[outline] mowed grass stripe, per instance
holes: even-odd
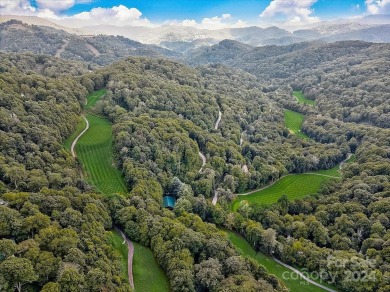
[[[304,120],[304,115],[297,112],[291,110],[285,109],[284,113],[285,121],[285,125],[290,131],[292,133],[296,135],[301,138],[308,139],[309,137],[303,133],[301,131],[301,127]]]
[[[293,95],[297,100],[300,103],[309,105],[314,106],[316,103],[316,101],[314,100],[307,99],[304,95],[302,91],[293,91]]]
[[[90,123],[90,127],[86,133],[80,138],[76,146],[76,151],[79,159],[82,163],[87,172],[88,178],[93,185],[95,185],[98,190],[105,194],[117,193],[121,194],[125,194],[127,190],[121,174],[116,168],[114,164],[113,155],[112,125],[109,121],[102,117],[96,116],[88,113],[86,117]]]
[[[233,211],[236,211],[241,205],[243,201],[251,204],[272,204],[277,202],[282,195],[286,195],[289,200],[295,200],[303,198],[307,196],[317,194],[322,184],[330,180],[342,178],[338,170],[339,165],[329,170],[322,170],[309,173],[287,175],[272,185],[268,187],[248,195],[238,195],[237,199],[232,204]],[[321,176],[325,174],[329,176]]]
[[[252,247],[243,237],[236,233],[231,231],[223,230],[229,234],[229,239],[233,244],[241,255],[249,257],[255,260],[266,268],[268,272],[274,275],[290,289],[288,290],[295,292],[295,291],[316,292],[323,292],[324,290],[314,285],[309,283],[302,279],[295,273],[292,275],[293,272],[276,262],[271,257],[255,251]],[[321,283],[326,286],[331,287],[331,286]]]

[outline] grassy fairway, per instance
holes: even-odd
[[[116,169],[113,159],[112,132],[112,126],[110,122],[104,118],[90,114],[86,116],[90,124],[90,127],[86,133],[80,138],[76,146],[77,155],[86,170],[87,176],[90,182],[95,185],[98,190],[105,194],[111,194],[113,193],[126,194],[126,187],[120,171]]]
[[[123,277],[128,280],[128,260],[127,262],[128,256],[128,248],[126,244],[123,244],[123,239],[119,233],[114,230],[113,229],[110,233],[109,237],[109,241],[112,246],[119,254],[121,256],[122,270]]]
[[[142,292],[146,291],[151,292],[161,292],[170,291],[170,288],[168,280],[164,272],[161,267],[157,263],[151,250],[137,243],[133,242],[134,246],[133,269],[134,284],[136,292]]]
[[[301,114],[297,112],[289,110],[286,109],[284,113],[285,118],[285,122],[286,128],[287,128],[291,131],[290,132],[298,136],[298,137],[308,139],[309,137],[303,133],[301,131],[301,127],[304,120],[304,115]]]
[[[299,276],[283,266],[276,262],[270,257],[261,253],[257,253],[246,240],[237,233],[224,230],[228,233],[230,241],[231,241],[241,255],[246,256],[252,258],[262,265],[267,269],[269,273],[273,274],[291,290],[289,291],[296,292],[302,291],[309,292],[323,292],[324,290],[309,283],[304,280],[299,278]],[[286,275],[291,277],[283,277],[283,272],[285,276]]]
[[[302,91],[293,91],[293,95],[297,100],[298,102],[303,104],[312,105],[312,106],[316,104],[316,101],[305,98],[304,93],[303,95]]]
[[[105,95],[107,91],[106,89],[103,89],[96,91],[90,94],[87,98],[87,104],[85,105],[85,109],[87,109],[87,110],[93,107],[101,97]]]
[[[323,183],[330,180],[334,177],[341,177],[338,171],[338,166],[328,170],[323,170],[300,174],[293,174],[285,176],[272,185],[249,195],[239,195],[237,199],[233,202],[232,207],[233,211],[237,210],[243,201],[250,203],[265,204],[269,204],[276,203],[279,198],[284,194],[286,194],[289,200],[299,199],[311,195],[316,194]],[[326,175],[328,176],[321,176]]]

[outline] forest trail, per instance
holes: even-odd
[[[64,52],[67,47],[69,43],[69,40],[67,40],[57,51],[55,55],[55,57],[60,58],[62,53]]]
[[[218,198],[218,193],[216,190],[214,193],[214,196],[212,200],[212,204],[215,206],[217,202]]]
[[[244,141],[243,136],[246,132],[247,131],[245,131],[241,133],[240,140],[240,144],[239,144],[240,146],[241,148]]]
[[[206,156],[202,153],[199,151],[198,153],[202,160],[202,165],[198,172],[199,173],[203,172],[202,171],[204,166],[205,166],[206,162]]]
[[[90,44],[87,43],[86,46],[88,49],[89,50],[93,53],[95,57],[99,57],[101,54],[95,47]]]
[[[304,275],[303,273],[289,265],[283,262],[276,258],[277,257],[272,256],[273,260],[282,265],[288,269],[299,275],[301,278],[310,283],[326,291],[333,292],[337,292],[337,291],[327,287],[312,280]]]
[[[124,243],[126,243],[128,247],[128,275],[129,283],[132,289],[134,289],[134,282],[132,269],[133,265],[134,246],[133,244],[119,228],[115,227],[113,228],[121,235],[124,240]]]
[[[219,124],[221,120],[222,116],[222,113],[219,109],[218,118],[215,124],[215,125],[214,129],[215,127],[215,130],[218,130]]]
[[[75,151],[75,147],[78,141],[85,132],[89,129],[90,125],[89,122],[83,114],[82,116],[86,123],[86,127],[85,128],[75,139],[72,143],[71,146],[71,153],[73,158],[76,158],[77,156]]]
[[[346,159],[345,159],[340,163],[339,168],[340,169],[342,169],[347,161],[351,158],[353,154],[352,153],[348,153]]]

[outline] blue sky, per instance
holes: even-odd
[[[184,1],[176,0],[0,0],[0,14],[36,15],[40,17],[59,19],[66,19],[82,25],[109,24],[131,26],[153,26],[167,23],[180,25],[214,29],[229,27],[239,27],[253,25],[278,25],[282,23],[287,25],[296,26],[314,23],[325,20],[356,16],[362,16],[370,14],[390,14],[390,0],[188,0]]]
[[[66,12],[68,14],[73,14],[82,12],[97,7],[109,8],[115,6],[122,5],[136,8],[142,12],[143,16],[154,22],[161,22],[172,19],[182,20],[187,19],[192,19],[199,21],[206,17],[212,17],[228,13],[234,18],[250,21],[254,21],[258,19],[261,12],[270,4],[270,0],[187,0],[183,1],[177,0],[109,0],[96,0],[92,2],[84,4],[77,4]],[[319,0],[310,7],[314,10],[313,15],[324,19],[362,14],[365,9],[365,0]],[[358,4],[361,9],[356,9]]]

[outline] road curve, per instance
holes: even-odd
[[[240,139],[240,144],[239,144],[240,146],[241,148],[244,141],[243,136],[246,132],[247,131],[243,131],[241,134]]]
[[[128,273],[129,283],[132,289],[134,289],[134,282],[133,278],[132,267],[134,251],[134,246],[132,243],[126,236],[118,227],[114,227],[114,228],[117,232],[121,234],[122,237],[126,243],[128,247]]]
[[[83,114],[82,116],[83,118],[86,122],[86,127],[75,139],[72,143],[71,146],[71,153],[73,157],[74,158],[78,157],[77,156],[75,152],[75,146],[77,143],[79,139],[89,128],[89,122]]]
[[[218,193],[216,190],[214,193],[214,196],[212,200],[212,204],[215,206],[218,200]]]
[[[219,109],[218,118],[215,124],[215,125],[214,129],[215,127],[215,130],[218,130],[219,124],[221,120],[222,116],[222,113]]]
[[[303,274],[303,273],[289,265],[283,262],[276,258],[277,257],[272,256],[273,259],[278,263],[289,269],[297,274],[303,279],[312,284],[326,291],[333,292],[337,292],[337,291],[320,284],[310,279]]]
[[[199,173],[201,173],[203,169],[204,165],[205,167],[206,161],[206,156],[202,153],[199,151],[198,154],[200,156],[202,160],[202,165],[198,172]]]
[[[339,168],[340,169],[341,169],[345,166],[344,165],[348,159],[349,160],[352,156],[353,155],[352,153],[348,153],[345,159],[340,163]]]

